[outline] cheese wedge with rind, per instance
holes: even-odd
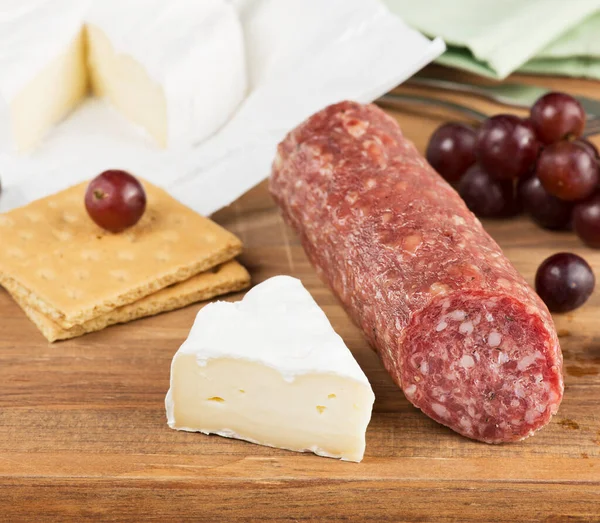
[[[0,8],[0,152],[30,152],[44,137],[48,131],[80,104],[87,95],[89,83],[96,95],[106,98],[129,120],[154,139],[161,147],[187,147],[207,139],[229,120],[247,94],[247,70],[242,27],[236,9],[227,0],[2,0]]]
[[[88,86],[85,57],[84,20],[89,4],[88,0],[4,0],[0,14],[0,151],[25,152],[32,150],[54,126],[74,109],[87,94]]]
[[[297,451],[310,451],[319,455],[359,462],[364,456],[366,429],[371,417],[374,395],[366,377],[342,339],[333,330],[326,316],[299,280],[286,276],[277,276],[253,288],[241,302],[216,302],[203,308],[198,314],[189,336],[174,357],[171,368],[171,386],[166,398],[167,421],[171,428],[237,438],[255,443]]]
[[[88,31],[88,59],[92,86],[95,94],[106,98],[123,114],[153,137],[158,144],[164,147],[187,145],[205,140],[227,122],[246,95],[247,79],[242,27],[234,7],[224,0],[180,0],[168,2],[164,0],[104,0],[95,2],[87,17]]]

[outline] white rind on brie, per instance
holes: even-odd
[[[343,341],[333,330],[326,316],[297,279],[278,275],[250,290],[243,300],[235,303],[217,302],[207,305],[198,314],[189,336],[174,357],[171,368],[171,386],[165,401],[168,423],[171,428],[237,438],[255,443],[298,451],[310,451],[320,455],[358,462],[364,455],[366,429],[370,419],[374,396],[367,379]]]
[[[298,279],[288,276],[275,276],[250,289],[242,300],[234,303],[219,301],[207,305],[198,314],[189,337],[179,349],[179,353],[194,354],[200,365],[206,365],[207,361],[226,354],[230,357],[248,360],[269,366],[278,371],[288,381],[293,381],[297,376],[311,372],[338,374],[368,385],[368,380],[342,339],[332,328],[327,317]]]

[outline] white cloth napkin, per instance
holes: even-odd
[[[233,201],[268,175],[277,144],[287,132],[311,114],[328,104],[349,98],[362,102],[372,101],[409,77],[444,51],[444,43],[438,39],[431,41],[405,24],[376,0],[235,0],[244,26],[252,87],[245,101],[228,124],[210,139],[191,148],[159,150],[102,100],[89,99],[52,132],[37,151],[28,156],[0,155],[0,175],[4,188],[0,201],[0,212],[6,211],[90,178],[109,168],[125,169],[166,189],[175,197],[200,213],[208,215]]]

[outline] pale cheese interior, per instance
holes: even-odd
[[[320,455],[352,461],[361,461],[365,448],[365,433],[371,414],[373,395],[370,387],[355,380],[331,374],[313,373],[301,375],[289,382],[275,369],[255,362],[228,358],[212,359],[204,366],[199,365],[194,354],[176,354],[172,369],[171,391],[174,408],[174,428],[220,434],[270,446],[299,451],[311,451]]]
[[[128,55],[117,53],[108,38],[103,31],[92,25],[88,25],[88,41],[89,49],[88,62],[92,87],[95,95],[108,98],[113,105],[132,122],[140,126],[151,135],[158,145],[165,148],[168,143],[167,103],[163,88],[151,79],[144,67]]]
[[[81,31],[64,52],[47,65],[36,77],[27,84],[13,100],[10,106],[12,133],[17,151],[26,152],[35,147],[48,131],[76,107],[86,95],[88,87],[85,54],[85,44],[84,31]]]

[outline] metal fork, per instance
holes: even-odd
[[[403,108],[408,104],[412,104],[433,106],[437,106],[461,113],[478,122],[482,122],[490,116],[473,108],[445,100],[408,94],[389,93],[376,100],[376,103],[384,106],[395,108]],[[592,118],[586,120],[586,126],[584,130],[583,136],[587,137],[600,134],[600,118]]]
[[[492,100],[504,105],[525,108],[531,107],[537,99],[551,91],[546,88],[529,84],[503,83],[488,85],[472,84],[420,75],[409,79],[406,83],[410,85],[439,89],[447,91],[463,92]],[[579,101],[587,115],[591,117],[600,117],[600,100],[578,95],[572,96]]]

